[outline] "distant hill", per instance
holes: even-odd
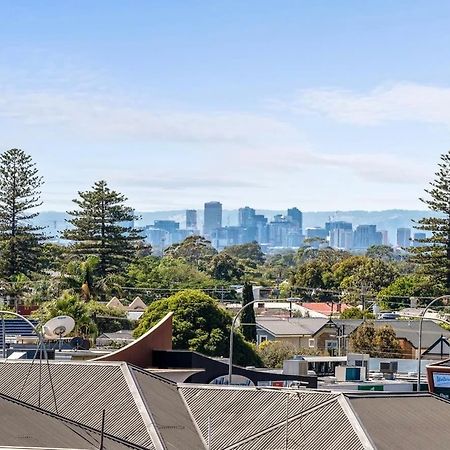
[[[379,230],[387,230],[391,241],[395,243],[396,229],[400,227],[414,227],[412,220],[417,220],[423,217],[429,217],[436,214],[429,211],[396,209],[394,210],[370,211],[354,210],[356,211],[316,211],[303,213],[303,229],[316,226],[324,226],[325,222],[331,220],[341,220],[351,222],[354,227],[363,224],[375,224]],[[68,226],[66,222],[67,217],[66,213],[54,211],[45,211],[40,213],[34,221],[38,225],[47,227],[49,234],[55,235]],[[139,226],[153,224],[155,220],[175,220],[179,222],[181,227],[184,227],[185,215],[185,210],[167,210],[169,211],[137,212],[141,219],[138,223]],[[238,210],[223,210],[223,226],[238,225]],[[270,220],[277,214],[285,214],[287,211],[277,210],[257,210],[257,214],[263,214]],[[199,226],[202,227],[203,217],[203,211],[198,209],[198,214]]]

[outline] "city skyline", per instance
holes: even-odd
[[[139,0],[130,4],[79,1],[75,4],[50,0],[39,2],[2,2],[0,10],[6,19],[0,32],[0,84],[0,130],[3,136],[1,151],[16,147],[31,154],[46,182],[42,189],[43,210],[68,210],[72,199],[99,179],[106,179],[111,187],[127,196],[131,205],[139,211],[199,208],[211,194],[229,208],[240,208],[243,194],[254,208],[282,209],[297,203],[306,211],[350,209],[354,210],[423,209],[419,199],[432,177],[440,154],[447,151],[450,134],[450,98],[447,21],[450,15],[450,5],[445,3],[381,1],[371,4],[355,1],[318,3],[286,0],[281,7],[265,1],[219,3],[174,1],[171,6]]]

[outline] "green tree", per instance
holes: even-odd
[[[370,319],[374,319],[374,315],[367,310],[364,310],[364,311],[359,308],[355,307],[351,307],[346,309],[340,314],[340,319],[363,319],[365,318]]]
[[[161,320],[169,311],[173,311],[173,349],[189,349],[210,356],[228,356],[229,348],[229,336],[232,318],[226,310],[220,307],[216,301],[199,290],[184,290],[167,298],[155,301],[149,306],[141,318],[138,326],[135,331],[135,337],[140,336]],[[241,334],[237,331],[234,341],[234,360],[235,364],[261,366],[261,361],[252,345],[244,340]]]
[[[350,346],[354,352],[363,353],[368,353],[372,355],[374,351],[374,347],[375,329],[373,322],[364,322],[351,334],[350,339]]]
[[[212,277],[217,280],[228,282],[238,282],[242,279],[245,274],[245,270],[242,264],[235,258],[223,252],[221,252],[213,257],[211,261],[209,270]]]
[[[401,357],[401,348],[398,340],[395,333],[394,329],[389,325],[383,325],[377,329],[375,334],[373,343],[375,349],[374,356],[379,357]]]
[[[79,199],[73,200],[79,209],[67,213],[72,217],[67,221],[74,227],[63,232],[63,237],[71,241],[70,250],[72,254],[82,259],[92,256],[98,257],[99,261],[97,272],[100,277],[104,278],[109,274],[122,272],[136,255],[137,245],[143,239],[139,230],[127,224],[139,218],[133,214],[133,209],[124,205],[126,198],[121,194],[108,188],[106,181],[97,181],[90,191],[79,192]]]
[[[37,311],[33,313],[34,316],[39,318],[43,323],[54,317],[62,315],[67,315],[71,317],[75,320],[75,328],[72,334],[82,334],[91,335],[97,333],[97,328],[95,322],[87,304],[79,298],[79,296],[68,291],[64,291],[60,297],[54,300],[42,304]]]
[[[201,272],[181,258],[177,259],[170,257],[159,258],[152,256],[147,256],[141,258],[128,266],[127,277],[128,279],[127,284],[134,287],[162,289],[178,288],[179,289],[193,288],[204,289],[212,288],[217,284],[207,273]]]
[[[201,236],[189,236],[181,242],[171,245],[165,250],[164,255],[177,259],[177,258],[181,258],[198,269],[206,272],[213,256],[217,254],[217,250],[213,248],[210,241]]]
[[[268,340],[261,343],[258,347],[258,353],[263,363],[264,367],[271,368],[283,368],[283,362],[288,359],[292,359],[297,353],[296,347],[292,344],[288,342],[278,341],[268,341]]]
[[[391,261],[395,259],[395,256],[393,248],[389,245],[372,245],[367,249],[366,254],[367,257],[375,259],[381,259],[385,261]]]
[[[95,324],[97,329],[97,334],[116,332],[123,329],[133,329],[135,322],[127,319],[126,311],[116,308],[109,307],[102,303],[94,301],[87,303],[87,310]]]
[[[359,266],[353,274],[343,279],[339,286],[347,292],[342,300],[354,304],[367,297],[374,297],[384,288],[390,285],[399,275],[397,268],[393,263],[382,261],[384,260],[367,258],[363,265]]]
[[[248,266],[255,267],[264,263],[265,259],[265,256],[261,249],[261,247],[258,243],[254,241],[254,242],[230,246],[224,249],[223,253],[227,254],[239,260],[244,261]]]
[[[337,286],[340,286],[344,279],[355,274],[358,270],[366,264],[368,260],[368,258],[364,256],[351,256],[333,265],[332,269],[333,277]]]
[[[428,199],[419,198],[435,215],[429,217],[425,217],[416,222],[415,228],[432,234],[431,235],[419,241],[421,245],[410,249],[412,261],[420,265],[424,273],[434,278],[436,282],[442,286],[445,293],[450,294],[450,151],[440,156],[441,161],[438,166],[434,181],[430,182],[431,188],[424,191],[428,194]]]
[[[350,343],[354,352],[367,353],[374,357],[401,357],[401,347],[394,330],[391,325],[386,325],[376,328],[372,322],[364,322],[351,334]]]
[[[442,288],[440,285],[436,285],[433,278],[427,275],[421,274],[409,274],[396,278],[388,287],[383,288],[376,297],[388,305],[390,309],[395,309],[407,306],[409,305],[411,297],[422,297],[438,296],[442,294]]]
[[[271,341],[267,340],[260,344],[257,349],[259,355],[265,367],[270,368],[283,368],[283,362],[288,359],[292,359],[296,355],[320,355],[320,351],[314,349],[304,348],[297,348],[291,342],[277,341]]]
[[[256,342],[256,319],[254,309],[254,305],[250,305],[252,306],[248,306],[242,311],[240,319],[242,324],[241,329],[243,335],[245,339],[251,342]],[[249,303],[254,301],[253,290],[253,286],[249,283],[245,283],[243,287],[242,300],[242,306],[248,305]]]
[[[34,210],[42,204],[39,190],[43,183],[42,177],[38,176],[38,171],[30,156],[19,149],[12,149],[0,154],[0,267],[1,273],[5,278],[12,280],[20,274],[28,276],[39,269],[39,260],[41,255],[42,245],[45,238],[42,232],[43,228],[32,225],[31,221],[39,214]]]
[[[298,266],[291,276],[291,283],[294,288],[302,287],[326,289],[333,287],[332,266],[329,262],[319,259],[311,259],[313,260],[308,260]]]

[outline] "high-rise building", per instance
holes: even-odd
[[[382,230],[378,231],[382,234],[382,245],[388,246],[390,245],[389,241],[389,237],[388,230]]]
[[[255,211],[254,209],[247,206],[238,210],[239,216],[239,226],[244,227],[254,227],[255,225]]]
[[[330,247],[337,249],[346,250],[350,250],[353,246],[353,231],[337,228],[330,231]]]
[[[215,201],[211,201],[213,202],[208,202],[204,204],[204,219],[203,232],[205,236],[210,236],[212,231],[222,227],[222,203]]]
[[[197,229],[197,211],[195,210],[190,209],[186,210],[186,229]]]
[[[397,231],[397,246],[406,248],[411,246],[411,229],[409,228],[398,228]]]
[[[303,223],[302,218],[303,220],[302,213],[298,208],[294,207],[287,210],[287,217],[288,221],[298,226],[299,229],[302,230]]]
[[[268,219],[263,215],[255,215],[255,217],[256,237],[257,242],[262,243],[267,243],[268,241]]]
[[[358,249],[366,249],[371,246],[376,245],[382,245],[383,236],[381,232],[377,232],[376,225],[359,225],[355,230],[353,238],[353,248]]]
[[[156,220],[155,219],[153,228],[166,231],[169,233],[173,233],[179,230],[179,223],[172,220]]]
[[[347,222],[343,221],[331,221],[325,223],[325,230],[326,228],[328,234],[332,231],[330,230],[339,229],[345,230],[349,231],[352,231],[352,223]]]

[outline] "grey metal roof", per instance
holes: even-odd
[[[130,370],[137,381],[147,406],[151,412],[152,417],[163,440],[168,449],[189,449],[191,450],[204,449],[205,445],[200,436],[197,430],[196,425],[191,417],[181,396],[177,389],[177,385],[169,381],[150,376],[146,371],[130,366]]]
[[[110,434],[149,449],[170,449],[181,448],[188,444],[193,450],[206,448],[174,383],[146,371],[121,362],[49,362],[51,377],[51,384],[47,364],[28,361],[0,362],[0,392],[68,418],[99,430],[101,426],[102,409],[106,409],[107,429]],[[52,382],[56,396],[57,410],[51,388]],[[39,397],[39,383],[41,388]]]
[[[394,449],[399,450],[422,449],[445,450],[449,448],[450,436],[449,422],[450,418],[450,402],[428,394],[409,394],[396,395],[392,394],[374,396],[370,395],[345,395],[359,420],[368,434],[376,449],[381,450],[389,450]]]
[[[340,394],[305,391],[279,390],[271,389],[180,385],[180,390],[206,442],[209,438],[211,450],[242,449],[248,450],[285,448],[286,434],[288,439],[289,449],[321,449],[340,448],[349,450],[365,448],[339,403]]]
[[[275,337],[280,336],[287,336],[314,335],[328,323],[330,319],[318,318],[281,318],[257,317],[256,320],[257,325],[258,325],[266,330]]]
[[[57,410],[55,407],[47,365],[29,361],[0,362],[0,392],[28,403],[50,411],[96,429],[101,429],[102,410],[106,408],[106,416],[110,418],[108,422],[108,432],[133,443],[149,448],[154,448],[154,444],[149,431],[151,424],[144,407],[140,405],[138,396],[132,379],[129,375],[127,364],[121,363],[49,362],[51,377],[57,400]],[[41,396],[39,400],[39,379],[41,379]]]
[[[14,448],[27,447],[96,449],[100,447],[101,436],[98,431],[68,420],[0,394],[0,427],[1,445]],[[104,450],[128,450],[132,448],[137,449],[142,448],[109,436],[104,436]],[[108,423],[108,417],[105,422]]]

